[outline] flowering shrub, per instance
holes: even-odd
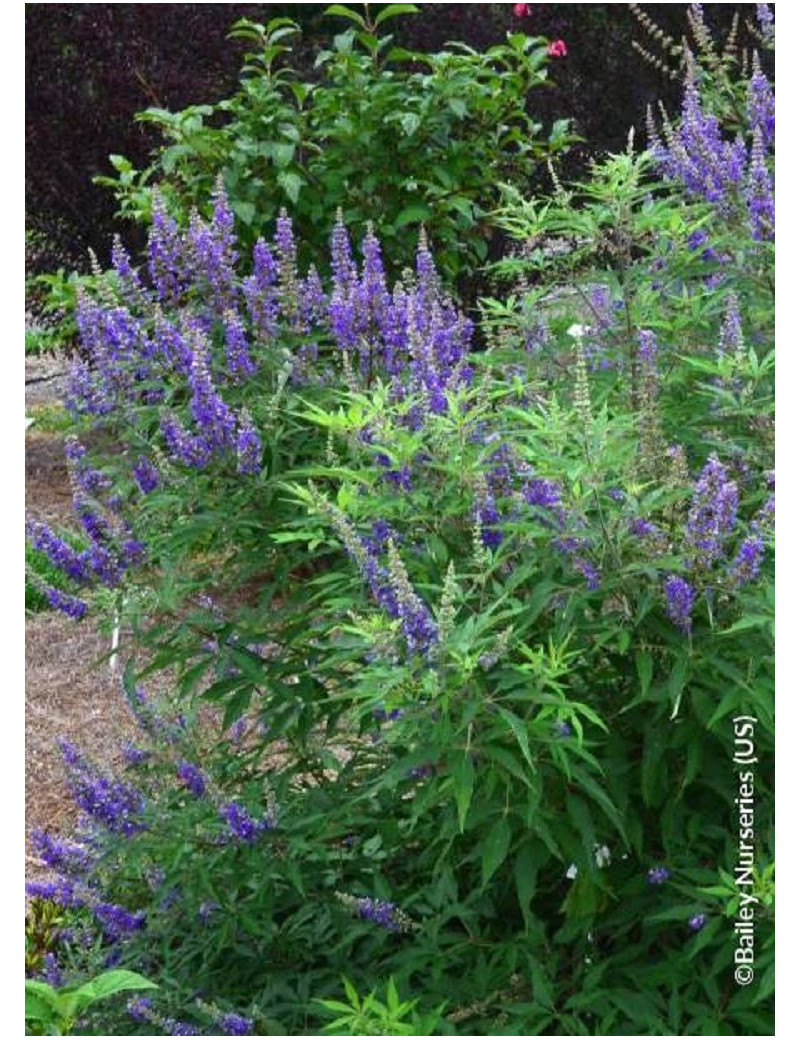
[[[151,108],[139,117],[161,130],[166,142],[148,168],[139,172],[123,157],[111,157],[120,176],[102,181],[114,189],[123,215],[148,221],[151,213],[151,184],[156,181],[173,213],[204,206],[220,169],[244,243],[251,245],[276,219],[282,206],[291,205],[301,244],[314,259],[321,255],[338,207],[350,225],[374,221],[389,262],[398,268],[413,258],[416,225],[425,221],[443,271],[449,276],[470,272],[486,258],[491,232],[487,216],[498,200],[497,183],[502,178],[524,187],[541,158],[561,151],[570,141],[565,120],[557,120],[547,140],[525,106],[532,91],[545,85],[547,58],[567,53],[561,40],[548,49],[546,41],[516,32],[484,53],[456,45],[435,54],[417,54],[391,47],[391,20],[419,12],[412,4],[389,4],[374,16],[337,4],[326,10],[349,24],[316,58],[319,80],[302,83],[277,59],[292,50],[288,42],[299,27],[282,17],[265,26],[242,19],[230,34],[256,47],[245,62],[239,92],[214,106],[195,106],[178,113]]]
[[[519,1035],[765,1033],[772,1027],[772,766],[773,244],[755,200],[773,190],[764,144],[769,99],[750,79],[742,119],[731,135],[714,126],[704,87],[689,80],[683,120],[651,154],[610,156],[579,189],[581,206],[560,184],[545,205],[514,197],[499,217],[522,246],[500,269],[516,284],[509,299],[485,302],[487,350],[471,350],[473,328],[443,291],[424,237],[412,272],[389,284],[376,234],[366,232],[358,265],[342,222],[333,228],[329,282],[301,265],[289,217],[279,216],[273,243],[257,240],[243,276],[228,198],[217,188],[209,221],[193,213],[181,227],[156,198],[146,276],[115,250],[116,294],[81,301],[79,320],[88,358],[74,369],[71,405],[79,432],[93,429],[94,452],[70,448],[84,494],[121,496],[113,523],[145,546],[147,564],[117,569],[160,590],[158,619],[142,635],[157,651],[153,666],[179,666],[179,716],[164,715],[126,675],[127,698],[144,731],[123,777],[106,776],[70,745],[63,748],[74,795],[86,818],[80,836],[65,846],[39,835],[36,847],[63,879],[35,892],[82,915],[94,952],[164,981],[158,999],[133,1002],[125,1028],[193,1035],[204,1030],[300,1033],[322,1028],[330,1011],[400,1022],[417,1001],[421,1032]],[[753,986],[733,986],[735,923],[742,890],[753,896]],[[709,140],[720,155],[767,172],[725,181],[695,180]],[[70,554],[34,523],[34,537],[82,581],[99,578],[92,555]],[[759,760],[743,781],[734,763],[734,720],[749,719]],[[89,524],[113,561],[117,541]],[[387,1007],[357,998],[386,988]],[[66,969],[86,958],[67,942]],[[346,971],[350,1006],[337,1003]]]

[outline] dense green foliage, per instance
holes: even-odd
[[[291,53],[288,41],[299,29],[287,18],[274,19],[266,27],[242,19],[230,33],[258,49],[247,57],[238,93],[216,105],[194,106],[177,113],[149,108],[140,118],[158,126],[166,139],[153,164],[139,172],[123,157],[111,157],[120,175],[114,185],[122,216],[150,219],[149,183],[157,182],[173,213],[205,206],[220,170],[245,245],[251,245],[273,222],[282,206],[290,206],[300,241],[313,259],[323,250],[338,209],[349,226],[373,220],[388,259],[401,265],[410,261],[416,241],[416,226],[424,221],[444,270],[452,276],[486,259],[489,235],[488,212],[497,202],[497,181],[526,185],[540,156],[559,151],[568,141],[566,120],[556,124],[546,142],[526,107],[531,90],[546,83],[547,42],[518,33],[483,53],[461,45],[430,56],[392,48],[391,19],[417,11],[412,4],[393,4],[382,9],[373,19],[336,4],[327,13],[348,19],[353,28],[334,37],[331,48],[317,53],[315,81],[302,81],[281,58]]]

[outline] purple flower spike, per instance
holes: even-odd
[[[665,581],[664,590],[667,602],[667,614],[669,618],[685,635],[691,631],[691,615],[694,599],[694,591],[688,583],[678,576],[671,576]]]
[[[191,763],[184,761],[179,764],[177,771],[177,777],[181,781],[194,797],[199,798],[203,796],[206,790],[206,784],[204,776],[202,772],[198,767]]]

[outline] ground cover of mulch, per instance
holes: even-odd
[[[87,752],[98,763],[112,768],[120,762],[123,742],[134,734],[135,724],[122,695],[118,675],[112,674],[108,661],[110,637],[92,617],[78,622],[58,612],[46,611],[26,616],[25,752],[26,833],[37,827],[64,833],[77,821],[77,811],[69,793],[57,741],[62,736]],[[63,436],[37,429],[36,414],[45,409],[57,409],[65,385],[67,361],[54,355],[26,358],[26,415],[35,420],[25,433],[26,465],[26,513],[57,527],[74,526],[71,492],[64,457]],[[36,876],[41,868],[34,856],[26,853],[26,876]]]

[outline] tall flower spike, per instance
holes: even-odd
[[[182,266],[180,238],[176,222],[168,215],[163,199],[158,191],[154,190],[152,196],[152,220],[148,238],[148,269],[151,280],[161,301],[169,304],[177,302],[182,292]]]
[[[352,250],[349,235],[343,221],[341,206],[337,210],[336,220],[331,238],[331,266],[334,291],[338,291],[346,297],[349,293],[357,276],[356,266],[352,257]]]
[[[143,815],[145,807],[145,800],[141,792],[128,783],[102,773],[69,742],[62,739],[59,743],[68,774],[70,790],[77,805],[93,820],[112,832],[129,836],[144,828]]]
[[[278,262],[280,284],[281,288],[280,303],[281,310],[285,317],[293,324],[296,319],[299,308],[299,280],[297,270],[297,252],[292,223],[285,208],[282,208],[276,222],[275,244]]]
[[[238,472],[243,474],[254,475],[261,471],[262,443],[257,429],[248,410],[244,407],[240,414],[236,443]]]
[[[753,134],[757,128],[761,133],[763,144],[767,148],[773,144],[775,136],[775,96],[767,78],[761,68],[757,54],[755,54],[753,64],[754,71],[748,86],[747,101],[747,112],[751,130]]]
[[[667,615],[676,627],[686,635],[691,631],[691,616],[694,600],[694,592],[690,585],[683,579],[677,576],[671,576],[665,581],[664,589],[667,605]]]
[[[745,193],[753,239],[757,241],[773,241],[775,236],[775,214],[774,181],[767,167],[761,131],[758,127],[754,130],[747,184]]]
[[[260,237],[253,248],[253,274],[243,280],[242,287],[251,323],[256,340],[263,346],[270,344],[275,338],[278,327],[279,304],[277,287],[279,276],[278,265],[270,248]]]
[[[686,525],[685,546],[688,558],[687,565],[698,570],[708,570],[722,554],[724,541],[732,531],[735,525],[738,506],[738,488],[735,482],[729,480],[726,468],[715,455],[711,455],[696,483]]]
[[[389,566],[389,578],[392,589],[396,597],[403,630],[410,652],[418,651],[428,653],[438,641],[438,630],[427,606],[414,591],[405,568],[394,543],[391,539],[388,544]]]
[[[240,380],[253,375],[258,368],[250,354],[243,322],[236,311],[228,310],[224,316],[224,329],[227,363],[230,374],[235,378]]]

